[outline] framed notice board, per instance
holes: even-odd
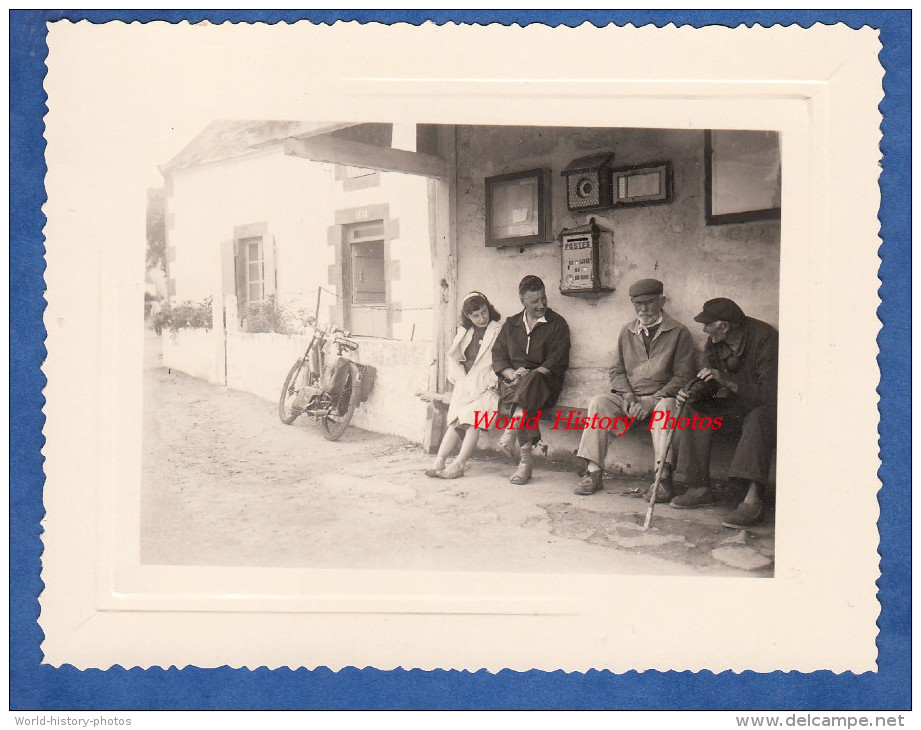
[[[524,245],[547,242],[549,237],[551,208],[551,174],[549,169],[534,169],[526,171],[501,175],[486,178],[486,246],[491,247]]]

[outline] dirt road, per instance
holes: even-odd
[[[653,527],[647,534],[640,531],[645,504],[620,493],[637,481],[606,479],[606,490],[589,498],[573,496],[574,473],[539,459],[532,484],[518,487],[507,482],[514,465],[483,453],[470,463],[466,477],[451,482],[426,478],[422,472],[431,459],[418,446],[397,438],[350,428],[339,442],[326,442],[318,425],[303,418],[290,427],[280,423],[274,404],[249,394],[231,390],[161,367],[159,340],[149,335],[145,363],[145,419],[141,522],[141,560],[147,564],[410,569],[586,573],[772,575],[773,525],[744,533],[720,527],[720,518],[732,505],[689,511],[658,505]]]

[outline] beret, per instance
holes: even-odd
[[[706,301],[703,306],[703,310],[694,318],[695,321],[704,324],[709,324],[716,321],[724,321],[737,324],[741,322],[745,319],[745,315],[743,311],[733,300],[726,298],[717,298]]]
[[[661,281],[652,278],[639,280],[629,287],[629,295],[631,299],[644,298],[641,300],[650,299],[663,294],[664,287]]]

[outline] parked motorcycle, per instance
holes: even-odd
[[[302,414],[321,421],[326,439],[333,441],[341,437],[350,423],[357,405],[368,398],[373,380],[373,368],[354,362],[352,355],[360,345],[349,338],[349,333],[332,324],[323,329],[316,327],[304,355],[294,363],[285,380],[279,400],[279,417],[284,424],[291,424]]]

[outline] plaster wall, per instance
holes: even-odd
[[[210,329],[181,329],[174,332],[165,331],[161,336],[164,367],[181,371],[192,376],[204,379],[215,384],[225,384],[225,359],[223,334]]]
[[[427,389],[430,368],[435,360],[432,342],[411,341],[390,341],[372,338],[356,338],[360,346],[354,357],[357,361],[375,367],[375,379],[370,398],[356,409],[352,422],[358,427],[377,432],[398,435],[417,443],[422,443],[426,424],[426,404],[415,395]]]
[[[700,348],[706,338],[693,318],[705,300],[722,295],[736,300],[746,313],[778,326],[780,220],[709,226],[705,224],[704,131],[686,130],[459,126],[457,130],[457,235],[459,296],[474,288],[486,293],[505,317],[521,310],[516,287],[523,275],[533,273],[545,279],[550,306],[569,321],[572,339],[571,366],[559,404],[584,408],[592,395],[609,390],[607,374],[618,332],[635,315],[626,291],[633,281],[650,276],[663,280],[669,301],[666,309],[689,328]],[[541,167],[552,171],[552,235],[595,218],[599,224],[613,230],[613,243],[602,253],[604,282],[616,291],[591,298],[559,295],[560,245],[555,242],[519,248],[485,248],[485,177]],[[565,179],[559,174],[574,158],[607,151],[615,153],[614,166],[670,161],[673,167],[673,201],[667,205],[574,212],[567,210]],[[630,471],[644,468],[651,450],[643,433],[619,439],[608,461],[611,469]],[[568,432],[546,432],[551,450],[572,453],[578,444],[577,434]]]
[[[173,191],[167,201],[169,246],[175,251],[175,260],[170,263],[170,274],[176,281],[176,300],[199,299],[218,293],[225,295],[235,293],[223,290],[221,249],[222,243],[233,240],[235,227],[265,223],[267,233],[274,238],[276,267],[277,294],[281,302],[295,307],[314,306],[317,286],[326,285],[327,267],[333,255],[326,244],[326,227],[330,222],[335,186],[330,167],[290,158],[278,153],[237,159],[179,170],[173,173]]]
[[[227,357],[227,387],[251,393],[270,401],[277,402],[286,376],[292,366],[303,354],[310,339],[304,336],[293,336],[274,333],[259,333],[229,332],[226,339]]]

